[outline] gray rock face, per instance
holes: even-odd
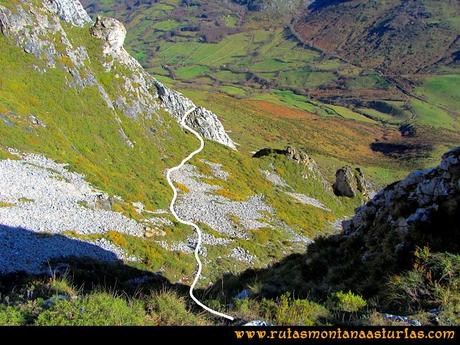
[[[48,7],[52,11],[54,11],[61,19],[72,24],[76,26],[83,26],[92,22],[91,18],[78,0],[44,0],[44,5]]]
[[[400,235],[402,241],[412,231],[417,230],[423,224],[429,224],[435,221],[448,222],[449,218],[458,214],[460,195],[460,147],[445,154],[440,165],[436,168],[418,171],[412,173],[402,181],[392,184],[378,193],[371,201],[359,208],[354,218],[344,224],[345,233],[356,235],[371,228],[375,224],[384,224]],[[445,215],[440,218],[433,218],[440,212]],[[439,231],[453,231],[453,229],[439,229]]]
[[[127,32],[123,24],[117,20],[113,18],[103,17],[97,17],[96,23],[91,29],[92,35],[98,38],[103,40],[105,42],[104,49],[104,54],[108,54],[114,56],[120,55],[122,51]]]
[[[305,257],[305,265],[302,269],[305,279],[305,285],[309,284],[328,293],[332,290],[354,289],[359,293],[363,291],[377,291],[369,294],[387,294],[389,277],[413,269],[417,259],[414,253],[419,248],[429,248],[430,253],[460,253],[460,146],[444,155],[440,165],[432,169],[414,172],[401,181],[392,184],[382,190],[371,200],[357,210],[355,215],[351,220],[343,222],[343,232],[326,238],[322,243],[318,242],[310,247]]]
[[[352,198],[356,196],[357,191],[355,178],[354,173],[351,167],[347,166],[340,169],[336,172],[336,181],[333,187],[336,195],[340,196],[344,196]]]
[[[182,119],[183,115],[190,109],[196,106],[196,110],[188,116],[186,124],[198,131],[205,138],[235,149],[235,145],[226,132],[223,126],[215,114],[201,107],[197,107],[192,101],[175,91],[171,90],[155,79],[146,73],[136,60],[126,52],[123,46],[126,35],[126,30],[123,24],[117,20],[112,18],[98,17],[95,24],[91,30],[92,35],[102,40],[104,45],[104,55],[113,58],[106,63],[106,70],[111,71],[114,62],[118,62],[128,67],[133,73],[131,78],[125,78],[125,89],[133,95],[130,98],[120,97],[115,101],[115,106],[122,109],[128,116],[134,117],[148,109],[150,104],[154,104],[158,95],[162,103],[163,108],[167,110],[179,123]],[[156,107],[148,110],[148,114],[157,110]]]
[[[190,114],[187,119],[186,124],[199,132],[205,138],[209,140],[215,141],[236,150],[235,143],[230,138],[226,132],[222,124],[214,113],[202,107],[197,107],[195,111]],[[156,80],[156,85],[158,90],[159,96],[166,110],[179,121],[181,120],[184,113],[188,110],[195,106],[193,102],[178,92],[175,91],[168,88]]]
[[[337,196],[342,196],[352,198],[356,197],[360,193],[366,198],[371,197],[373,193],[371,184],[365,178],[363,173],[361,169],[359,168],[354,169],[349,166],[345,166],[336,172],[336,180],[333,186],[334,192]]]
[[[68,37],[57,14],[57,2],[43,1],[43,7],[37,8],[34,4],[25,2],[17,6],[16,10],[12,11],[5,7],[0,5],[0,25],[3,35],[15,41],[17,46],[21,47],[26,52],[45,62],[46,68],[40,69],[40,73],[46,73],[48,69],[53,69],[59,66],[64,70],[68,72],[67,82],[67,86],[81,89],[87,87],[96,87],[99,91],[101,95],[108,107],[113,108],[111,100],[103,86],[98,82],[93,72],[87,65],[89,57],[85,47],[79,46],[74,46]],[[63,56],[68,63],[62,63]],[[51,39],[54,37],[58,39]]]

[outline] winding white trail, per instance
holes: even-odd
[[[194,295],[194,289],[200,278],[202,271],[202,263],[200,259],[199,254],[202,242],[202,233],[200,228],[195,223],[186,221],[180,218],[175,211],[174,206],[178,195],[177,190],[171,179],[171,174],[180,169],[190,160],[204,149],[204,141],[200,134],[188,126],[185,122],[189,114],[193,112],[197,107],[194,107],[185,113],[181,121],[180,125],[187,130],[194,134],[200,140],[200,147],[183,160],[179,165],[168,170],[166,176],[168,182],[174,193],[170,206],[170,210],[179,223],[193,227],[196,231],[198,236],[198,241],[194,252],[196,260],[198,264],[198,270],[189,291],[190,297],[201,307],[207,311],[217,316],[233,321],[235,319],[228,315],[216,311],[203,304]]]

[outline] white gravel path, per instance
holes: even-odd
[[[191,221],[183,219],[176,213],[175,204],[178,196],[178,192],[173,182],[171,177],[176,171],[180,171],[186,163],[203,150],[205,145],[203,137],[196,131],[187,125],[186,122],[189,115],[191,113],[196,109],[193,107],[185,112],[180,123],[182,127],[190,132],[199,140],[200,144],[199,148],[194,151],[184,158],[179,165],[167,170],[166,177],[169,184],[173,191],[173,196],[170,205],[170,211],[179,223],[190,226],[194,228],[198,237],[196,246],[194,250],[194,253],[198,266],[193,282],[190,287],[189,292],[190,297],[194,300],[194,302],[205,310],[216,316],[222,317],[234,321],[233,317],[224,313],[219,312],[203,304],[194,294],[194,289],[201,277],[203,266],[200,259],[202,240],[202,232],[199,226]]]

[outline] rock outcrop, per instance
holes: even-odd
[[[312,178],[321,183],[325,191],[332,194],[332,190],[329,182],[325,179],[316,162],[312,157],[302,150],[288,145],[285,150],[266,148],[262,149],[253,154],[254,159],[272,155],[281,155],[299,165],[303,174],[303,178],[306,179]],[[261,171],[271,182],[280,186],[284,184],[287,185],[272,172],[268,171]]]
[[[170,89],[158,81],[155,81],[159,96],[166,110],[180,122],[186,111],[194,107],[197,109],[189,115],[187,119],[186,124],[196,130],[207,139],[218,142],[233,149],[236,149],[235,144],[226,132],[222,124],[214,113],[202,107],[198,107],[190,100],[180,93]]]
[[[126,37],[127,31],[123,24],[117,20],[112,18],[104,17],[97,17],[96,23],[91,29],[92,35],[104,41],[104,54],[111,55],[115,57],[121,53]]]
[[[305,152],[301,150],[291,146],[287,146],[285,150],[266,148],[262,149],[256,152],[253,156],[255,158],[259,158],[270,155],[274,154],[278,155],[282,155],[298,164],[306,167],[310,170],[316,170],[317,166],[316,162]]]
[[[355,186],[356,183],[354,173],[351,167],[347,166],[340,169],[336,172],[336,180],[333,186],[335,194],[339,196],[344,196],[352,198],[356,196],[356,192],[357,188]]]
[[[92,22],[90,17],[79,1],[69,0],[46,0],[45,5],[51,10],[58,14],[61,19],[72,24],[76,26],[83,26]]]
[[[352,198],[356,197],[360,193],[366,198],[371,197],[373,193],[371,183],[365,179],[363,172],[360,168],[353,168],[349,166],[345,166],[336,172],[336,180],[333,186],[334,193],[338,196],[342,196]]]
[[[235,145],[226,132],[223,126],[214,113],[201,107],[197,107],[193,102],[181,94],[168,88],[145,72],[138,62],[131,56],[126,51],[123,46],[126,36],[126,30],[123,24],[116,19],[103,17],[98,17],[95,24],[91,30],[92,35],[104,41],[104,55],[112,58],[106,64],[106,69],[110,71],[116,61],[132,69],[134,78],[125,80],[126,89],[136,93],[139,100],[138,104],[128,105],[128,98],[118,98],[114,104],[118,107],[124,109],[127,114],[132,117],[137,115],[151,103],[155,103],[155,99],[150,99],[153,93],[154,98],[159,97],[164,108],[179,122],[186,111],[194,107],[197,109],[188,116],[186,123],[203,135],[206,139],[218,142],[235,150]],[[136,99],[136,97],[130,97],[131,101]],[[133,85],[137,85],[137,90]],[[153,111],[157,109],[149,109]]]
[[[285,151],[285,155],[290,159],[294,161],[299,164],[303,165],[309,168],[309,169],[313,169],[317,168],[317,164],[316,163],[308,154],[301,150],[296,149],[295,147],[289,146],[288,146]]]
[[[421,228],[437,221],[445,222],[451,219],[455,227],[443,229],[434,229],[430,231],[450,232],[454,235],[453,229],[458,228],[460,223],[455,223],[453,219],[460,219],[460,147],[445,154],[440,165],[435,168],[420,171],[416,171],[400,182],[391,185],[381,191],[370,201],[359,209],[353,219],[345,224],[344,230],[346,234],[355,236],[377,224],[388,227],[401,238],[397,247],[404,246],[404,238],[412,232],[419,232]],[[448,217],[439,218],[441,213]],[[423,236],[428,234],[419,234]]]
[[[322,287],[329,289],[359,289],[367,294],[373,294],[385,288],[385,279],[392,274],[396,274],[412,267],[415,249],[427,247],[434,252],[460,253],[460,146],[444,155],[439,166],[435,168],[414,172],[403,180],[387,187],[378,193],[374,198],[358,209],[355,216],[343,224],[343,233],[318,241],[309,248],[304,271],[305,280],[317,288]]]

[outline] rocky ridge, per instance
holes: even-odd
[[[67,22],[71,23],[76,26],[83,26],[92,22],[90,17],[79,1],[67,0],[49,0],[45,1],[45,5],[52,11],[58,14],[61,19]]]
[[[426,224],[439,220],[445,221],[459,217],[458,209],[460,205],[460,148],[457,148],[443,155],[441,163],[438,167],[414,172],[400,182],[392,184],[378,193],[373,199],[359,209],[353,219],[345,224],[344,230],[346,234],[356,236],[377,223],[379,219],[386,219],[385,224],[389,225],[399,236],[401,240],[395,250],[404,246],[404,239],[414,231],[419,231]],[[437,219],[440,213],[444,213],[448,217],[444,219]],[[457,226],[452,229],[444,229],[457,236],[452,230],[459,227],[457,222]]]
[[[252,154],[254,158],[261,158],[266,156],[275,155],[283,156],[294,162],[302,168],[303,178],[306,179],[315,179],[321,184],[325,191],[332,194],[332,189],[329,182],[325,179],[316,162],[311,156],[301,149],[292,146],[288,146],[284,149],[280,149],[264,148]],[[293,189],[282,178],[273,171],[264,170],[260,172],[274,185],[278,187],[285,187],[289,189]],[[309,204],[313,206],[327,210],[327,208],[319,202],[307,196],[302,196],[295,193],[290,195],[295,199],[305,204]]]
[[[186,124],[192,128],[197,130],[204,138],[218,142],[231,148],[236,149],[235,143],[231,139],[226,132],[223,126],[220,122],[215,114],[208,110],[202,107],[198,107],[190,100],[178,92],[168,88],[159,81],[155,80],[155,84],[158,90],[158,93],[163,105],[167,111],[179,121],[181,121],[183,115],[186,111],[195,107],[196,109],[186,118]]]
[[[353,218],[343,223],[343,233],[316,242],[310,249],[304,269],[304,277],[317,287],[329,287],[334,286],[339,289],[359,288],[366,293],[374,293],[385,288],[384,281],[388,276],[412,267],[415,249],[428,247],[433,252],[459,253],[460,245],[460,147],[445,153],[440,164],[435,168],[413,172],[406,178],[383,189],[371,200],[357,210]],[[345,280],[343,272],[348,272]],[[328,268],[324,270],[325,261]]]

